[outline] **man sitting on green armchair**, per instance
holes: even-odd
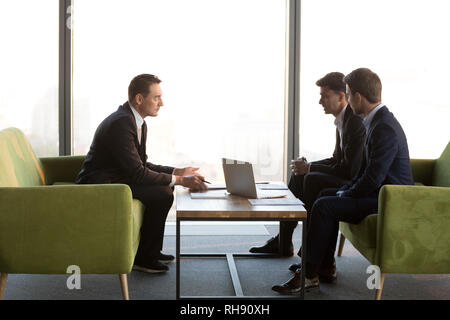
[[[351,181],[339,189],[325,189],[314,203],[310,215],[310,223],[307,236],[306,252],[305,289],[319,287],[319,278],[321,274],[331,275],[335,276],[334,255],[339,227],[339,221],[357,224],[370,214],[377,213],[378,207],[378,195],[381,188],[384,184],[409,185],[414,184],[410,164],[409,152],[406,137],[401,126],[395,117],[381,101],[381,82],[377,74],[366,68],[361,68],[353,71],[344,78],[347,88],[348,101],[355,114],[361,116],[367,133],[362,162],[359,172]],[[290,294],[299,292],[301,288],[301,270],[297,270],[294,277],[282,285],[275,285],[272,289],[281,293]]]
[[[139,199],[145,206],[144,218],[141,230],[140,242],[134,263],[134,269],[150,273],[165,272],[168,268],[166,264],[174,260],[173,256],[162,253],[164,230],[166,218],[173,202],[173,185],[181,185],[196,190],[205,190],[206,187],[195,167],[178,168],[158,165],[147,162],[146,146],[147,134],[147,127],[144,118],[148,116],[156,117],[163,104],[159,78],[149,74],[143,74],[135,77],[131,82],[128,89],[128,101],[122,105],[114,112],[101,122],[97,129],[92,143],[76,182],[81,184],[92,183],[123,183],[129,185],[134,198]]]

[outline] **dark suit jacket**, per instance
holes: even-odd
[[[340,190],[345,190],[343,196],[348,196],[356,198],[367,197],[378,197],[379,190],[384,184],[405,185],[411,185],[414,183],[410,166],[409,152],[406,137],[400,124],[391,112],[385,106],[378,110],[373,118],[368,131],[364,149],[363,160],[358,175],[347,184],[343,186]]]
[[[75,182],[80,184],[91,183],[123,183],[131,185],[170,185],[172,178],[173,167],[155,165],[147,161],[146,148],[146,130],[142,132],[141,145],[139,145],[137,133],[136,120],[127,101],[116,111],[103,120],[96,130],[92,144],[84,162],[81,170]]]
[[[310,172],[317,171],[331,174],[346,180],[350,180],[353,176],[357,174],[360,166],[366,132],[361,118],[355,115],[348,104],[343,118],[342,140],[343,148],[340,147],[340,136],[338,131],[336,128],[336,143],[333,157],[319,161],[311,162]]]

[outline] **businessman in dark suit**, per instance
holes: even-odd
[[[381,187],[386,184],[409,185],[413,184],[407,140],[402,128],[398,121],[385,105],[381,103],[381,82],[377,74],[366,68],[361,68],[353,71],[345,77],[347,93],[351,107],[356,115],[362,116],[367,133],[364,149],[363,160],[358,174],[348,183],[338,189],[327,189],[322,191],[318,199],[314,202],[310,215],[310,223],[307,236],[306,265],[305,288],[318,287],[321,274],[335,271],[332,266],[340,221],[357,224],[370,214],[377,213],[378,207],[378,194]],[[293,278],[281,285],[276,285],[272,289],[281,293],[290,294],[297,293],[301,288],[301,270],[297,270]]]
[[[348,105],[345,92],[344,74],[337,72],[330,72],[315,83],[320,89],[320,96],[319,104],[323,106],[325,114],[331,114],[335,117],[336,133],[336,141],[334,153],[331,158],[309,163],[303,158],[293,161],[291,168],[293,173],[289,183],[289,188],[295,196],[305,202],[305,207],[309,212],[321,189],[325,188],[340,187],[346,183],[356,174],[360,164],[365,136],[365,130],[360,117],[356,116]],[[252,247],[249,252],[260,253],[275,253],[279,252],[285,256],[293,255],[292,235],[298,223],[294,221],[280,222],[280,233],[261,247]],[[296,268],[300,265],[294,264],[289,269]]]
[[[134,198],[138,199],[145,205],[145,209],[138,250],[134,262],[134,269],[141,271],[152,273],[164,272],[168,270],[167,263],[173,261],[174,256],[162,253],[164,230],[166,218],[173,202],[173,185],[181,185],[196,190],[206,190],[203,179],[197,171],[199,168],[188,167],[184,168],[157,165],[147,162],[146,146],[147,128],[144,118],[148,116],[156,117],[163,104],[160,84],[161,80],[154,75],[142,74],[134,78],[131,82],[128,89],[128,101],[122,105],[118,109],[101,122],[95,133],[94,138],[76,182],[82,184],[123,183],[129,185]]]

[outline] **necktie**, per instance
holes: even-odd
[[[147,126],[145,121],[144,121],[142,126],[141,129],[141,137],[139,142],[140,144],[145,143],[146,139],[147,131]]]

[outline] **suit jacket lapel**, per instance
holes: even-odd
[[[369,152],[370,152],[369,148],[369,144],[373,130],[376,125],[376,124],[381,117],[383,117],[383,113],[387,110],[388,110],[386,106],[381,107],[374,116],[370,124],[365,143],[364,152],[364,156],[366,165],[368,165],[369,157]]]
[[[346,110],[344,114],[343,124],[342,128],[343,132],[342,137],[342,146],[343,144],[344,146],[347,141],[347,126],[350,118],[353,113],[353,112],[350,106],[348,105],[347,104]]]

